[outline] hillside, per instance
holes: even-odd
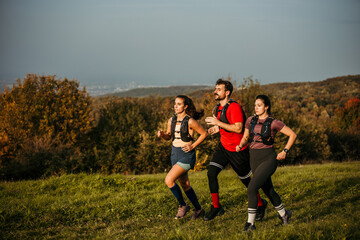
[[[140,88],[132,89],[127,91],[108,94],[105,96],[126,97],[144,97],[152,95],[153,96],[160,96],[165,97],[170,96],[174,96],[182,94],[188,94],[197,90],[209,89],[213,87],[209,86],[203,85],[190,85],[188,86],[180,86],[158,87]]]
[[[218,176],[221,187],[221,201],[226,213],[210,221],[197,220],[190,221],[188,216],[180,220],[173,220],[177,209],[176,201],[164,183],[165,173],[151,175],[129,176],[114,174],[109,176],[97,174],[74,174],[34,181],[0,182],[0,239],[172,239],[341,239],[360,239],[360,190],[359,161],[351,163],[336,163],[317,165],[306,165],[286,167],[279,167],[272,177],[276,191],[280,194],[285,207],[292,210],[293,216],[288,226],[283,227],[273,206],[269,203],[264,220],[255,223],[257,229],[250,234],[243,233],[242,229],[247,218],[247,195],[246,190],[232,170],[225,170]],[[206,171],[188,173],[201,205],[207,212],[210,208],[211,197],[209,192]],[[267,199],[261,190],[260,195]]]
[[[305,106],[310,102],[315,102],[318,107],[324,107],[328,105],[337,105],[335,106],[343,105],[346,101],[352,97],[360,98],[360,75],[350,75],[348,76],[343,76],[327,79],[322,81],[314,82],[277,83],[261,85],[262,89],[266,92],[270,93],[279,98],[292,102],[296,102],[299,107]],[[181,94],[186,94],[194,98],[202,97],[206,93],[211,93],[214,86],[196,85],[198,86],[177,86],[165,87],[143,88],[139,88],[117,93],[107,95],[105,96],[126,97],[133,97],[160,96],[160,97],[175,96]],[[332,115],[334,108],[330,108],[326,110]]]
[[[284,99],[301,103],[304,103],[304,101],[315,101],[318,106],[325,106],[330,104],[343,105],[346,101],[352,97],[360,98],[360,75],[351,75],[347,76],[344,76],[332,78],[317,82],[307,82],[285,83],[278,83],[263,85],[264,88],[273,93],[278,97]]]

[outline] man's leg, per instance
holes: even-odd
[[[212,159],[209,164],[208,169],[208,174],[207,172],[208,178],[210,191],[212,199],[213,205],[211,206],[211,210],[208,212],[204,218],[205,221],[210,220],[224,213],[224,209],[221,206],[219,200],[219,187],[218,180],[217,178],[219,173],[224,169],[227,164],[227,161],[225,156],[222,151],[221,147],[217,147],[216,151]]]

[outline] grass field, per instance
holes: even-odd
[[[174,220],[177,209],[176,200],[164,183],[165,174],[131,176],[88,174],[67,175],[34,181],[0,182],[0,239],[360,239],[360,162],[334,163],[318,165],[279,167],[273,176],[273,183],[285,206],[293,211],[292,223],[285,227],[281,225],[274,207],[269,203],[265,218],[256,224],[257,229],[248,235],[241,230],[247,218],[247,197],[245,188],[232,170],[224,170],[219,176],[221,203],[226,211],[224,215],[207,222],[200,219],[192,222],[188,219]],[[189,173],[190,181],[198,196],[201,204],[207,211],[210,207],[211,199],[208,187],[206,171]]]

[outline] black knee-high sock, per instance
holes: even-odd
[[[175,183],[176,184],[172,187],[170,189],[178,201],[179,203],[179,205],[184,206],[186,205],[185,201],[184,201],[180,187]]]
[[[189,199],[192,203],[196,210],[200,210],[201,208],[200,203],[199,205],[198,199],[195,192],[192,187],[189,190],[185,191],[185,193]]]

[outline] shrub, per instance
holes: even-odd
[[[79,83],[74,80],[70,81],[65,78],[64,80],[58,79],[54,76],[38,76],[34,74],[28,74],[23,81],[17,79],[17,82],[10,91],[6,89],[4,93],[0,95],[0,154],[1,158],[0,167],[0,175],[3,179],[8,177],[7,168],[11,166],[17,166],[19,172],[23,172],[23,176],[39,177],[48,170],[44,169],[40,171],[33,171],[29,164],[36,166],[42,166],[42,168],[52,168],[57,172],[61,170],[55,170],[61,161],[67,170],[74,168],[75,162],[71,162],[68,153],[60,159],[57,156],[59,152],[63,151],[64,146],[77,145],[80,140],[90,128],[90,122],[89,118],[90,110],[90,98],[85,90],[79,90]],[[45,163],[41,161],[46,159],[51,162]],[[31,147],[35,148],[31,154]],[[31,173],[25,174],[30,171]]]

